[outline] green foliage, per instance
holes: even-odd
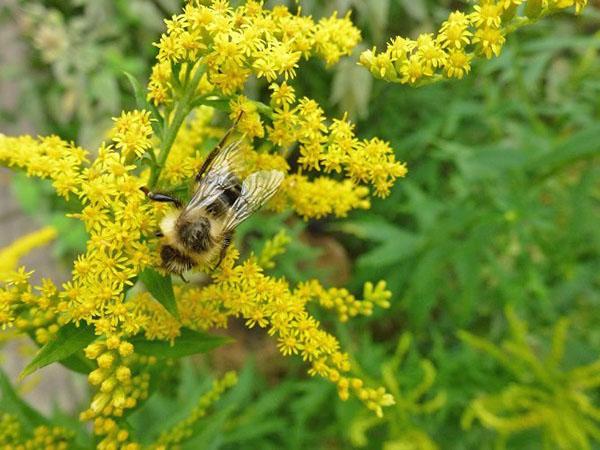
[[[139,278],[155,299],[164,306],[167,311],[172,314],[175,318],[179,318],[175,296],[173,290],[172,281],[170,276],[163,275],[151,269],[145,269],[139,276]]]
[[[544,357],[540,356],[540,342],[532,341],[525,323],[509,308],[506,312],[511,337],[498,346],[487,340],[463,331],[459,333],[460,338],[470,346],[491,356],[516,379],[498,393],[480,395],[470,403],[462,419],[462,427],[469,430],[474,419],[478,419],[483,425],[500,433],[502,444],[512,434],[533,428],[541,428],[543,442],[546,448],[573,449],[592,449],[592,441],[600,438],[600,408],[594,406],[595,396],[593,392],[600,384],[600,360],[570,369],[563,367],[562,362],[566,349],[568,320],[562,319],[555,324],[551,346]]]
[[[2,402],[1,412],[9,413],[18,418],[20,424],[30,431],[35,427],[48,424],[47,419],[25,402],[14,389],[4,371],[0,370],[0,390]]]
[[[227,337],[215,336],[182,327],[180,336],[178,337],[170,344],[164,341],[148,340],[138,336],[131,339],[131,342],[134,346],[137,352],[143,355],[152,356],[159,358],[181,358],[187,356],[210,351],[220,346],[231,342],[231,339]]]
[[[93,331],[90,327],[83,323],[78,326],[71,323],[60,328],[56,334],[51,340],[42,347],[21,373],[21,377],[24,377],[39,369],[55,362],[61,362],[66,360],[82,350],[89,344],[95,340],[95,336]],[[74,366],[72,370],[83,371],[88,367],[84,364],[89,362],[84,359],[72,359],[64,364],[68,366]]]
[[[46,180],[28,178],[24,173],[17,173],[12,177],[11,192],[19,202],[24,212],[34,217],[42,223],[55,227],[58,233],[57,242],[54,248],[55,255],[65,261],[72,261],[77,255],[85,250],[85,243],[87,235],[84,225],[78,220],[65,217],[66,213],[75,212],[76,199],[67,202],[55,195],[51,184]]]
[[[362,414],[353,420],[350,431],[350,440],[353,445],[359,447],[368,447],[370,442],[366,434],[368,430],[376,426],[385,425],[387,430],[383,448],[389,450],[413,449],[418,450],[434,450],[439,448],[435,441],[419,424],[423,422],[422,417],[433,414],[444,406],[446,399],[445,392],[439,392],[433,396],[430,392],[436,377],[436,370],[430,360],[414,356],[409,361],[407,357],[411,343],[413,339],[411,333],[404,333],[400,338],[393,355],[381,364],[381,374],[386,387],[396,400],[396,406],[381,419]],[[420,380],[416,385],[414,380]],[[400,383],[408,385],[403,387]]]

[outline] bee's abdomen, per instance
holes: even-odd
[[[223,200],[231,207],[239,197],[241,192],[242,186],[238,181],[229,188],[223,191],[219,198]]]
[[[239,198],[241,191],[241,185],[238,181],[230,187],[226,189],[219,195],[215,201],[206,207],[207,212],[215,218],[219,218],[223,216],[235,202]]]

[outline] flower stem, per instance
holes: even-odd
[[[179,130],[192,108],[192,103],[194,103],[197,87],[205,70],[205,67],[200,62],[191,81],[184,86],[184,92],[179,102],[177,103],[171,123],[167,126],[165,126],[161,142],[159,154],[156,161],[152,168],[148,186],[151,189],[155,187],[159,179],[161,171],[164,166]],[[166,116],[165,122],[169,119]]]

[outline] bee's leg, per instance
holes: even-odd
[[[243,114],[243,111],[240,111],[240,112],[236,118],[232,125],[221,139],[213,151],[221,149],[228,138],[229,136],[237,126]]]
[[[201,167],[197,173],[195,177],[196,181],[201,181],[200,180],[212,162],[224,145],[229,136],[233,131],[236,127],[240,120],[243,114],[242,110],[238,115],[234,122],[215,147],[209,154],[203,162]]]
[[[158,238],[164,237],[164,235],[162,231],[156,231],[154,234],[155,237],[160,237]]]
[[[189,280],[188,280],[184,277],[182,273],[179,274],[179,275],[183,282],[188,283],[189,283]]]
[[[149,191],[145,186],[140,189],[145,193],[147,197],[154,201],[161,202],[168,202],[173,203],[176,207],[180,208],[182,206],[181,202],[177,199],[173,197],[163,193],[153,192]]]
[[[230,232],[225,235],[222,245],[219,257],[219,259],[213,269],[213,271],[217,269],[219,267],[223,260],[226,255],[228,247],[231,245],[232,240],[233,236],[233,232]]]

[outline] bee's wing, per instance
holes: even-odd
[[[196,190],[185,209],[188,210],[205,206],[214,202],[222,192],[230,188],[235,184],[239,182],[238,174],[242,171],[244,163],[240,152],[242,139],[221,148],[217,148],[210,153],[207,157],[196,177],[197,185]]]
[[[253,173],[246,178],[243,183],[240,195],[233,204],[225,221],[224,228],[225,232],[233,230],[236,226],[247,218],[271,198],[276,192],[284,178],[283,173],[277,170],[265,170]]]

